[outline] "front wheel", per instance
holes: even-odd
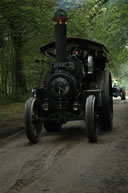
[[[87,135],[89,142],[95,142],[97,141],[97,137],[96,122],[96,101],[95,96],[91,95],[87,98],[85,108],[85,117],[86,123]]]
[[[43,126],[42,121],[40,119],[40,105],[37,99],[33,97],[31,97],[26,101],[24,113],[25,129],[27,137],[30,141],[31,143],[35,143],[39,142],[40,138],[42,134],[42,130]]]

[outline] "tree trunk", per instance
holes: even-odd
[[[15,91],[16,95],[17,93],[24,94],[27,90],[26,82],[25,77],[23,71],[22,53],[22,42],[21,38],[19,38],[20,36],[20,34],[17,40],[17,37],[13,37],[14,52],[15,56],[14,61],[14,73]]]
[[[8,69],[7,64],[5,58],[6,57],[5,53],[6,47],[2,47],[4,48],[1,48],[1,52],[0,56],[1,54],[0,59],[0,66],[1,70],[0,68],[1,72],[1,92],[5,94],[7,94],[7,85],[8,73]]]

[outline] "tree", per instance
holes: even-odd
[[[23,71],[24,67],[23,62],[23,58],[24,58],[23,54],[25,47],[28,42],[31,42],[37,39],[39,40],[42,31],[42,36],[45,36],[45,32],[40,28],[43,27],[49,27],[47,23],[48,19],[47,18],[47,14],[52,11],[50,10],[52,9],[48,10],[50,8],[49,4],[50,2],[53,8],[54,1],[47,0],[44,2],[40,1],[42,0],[37,0],[36,2],[33,0],[21,0],[23,1],[14,0],[8,1],[10,0],[2,0],[0,3],[0,16],[2,17],[2,21],[0,23],[1,29],[1,42],[0,40],[2,47],[2,54],[4,47],[2,43],[4,39],[4,37],[9,39],[8,45],[12,48],[13,57],[10,57],[10,61],[7,63],[11,63],[11,88],[12,92],[17,93],[22,91],[22,93],[26,91],[27,87],[25,76]],[[3,68],[1,68],[2,70],[2,75],[6,76],[3,73]],[[3,66],[1,61],[1,67]],[[29,50],[26,52],[29,53]],[[38,37],[39,34],[39,38]]]

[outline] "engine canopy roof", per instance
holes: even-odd
[[[103,55],[107,55],[108,52],[109,54],[109,52],[106,47],[102,44],[97,42],[85,39],[77,38],[67,38],[66,50],[67,54],[68,55],[74,47],[89,51],[90,50],[98,52],[96,51],[101,51],[105,54]],[[44,45],[40,47],[40,52],[46,56],[52,57],[55,58],[56,56],[56,49],[55,42],[55,41],[48,44]]]

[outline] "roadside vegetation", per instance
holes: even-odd
[[[24,103],[19,103],[15,102],[15,104],[13,101],[13,103],[2,105],[0,105],[0,138],[6,136],[13,134],[18,127],[18,130],[22,129],[24,126]]]

